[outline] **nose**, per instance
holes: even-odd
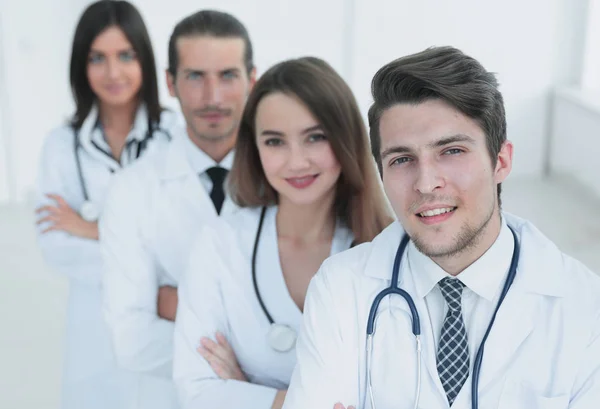
[[[107,62],[107,77],[113,80],[118,79],[121,70],[119,62],[113,59],[108,59]]]
[[[414,189],[422,194],[432,193],[438,189],[443,187],[445,182],[440,170],[434,161],[429,161],[421,160],[417,169],[417,175],[414,186]]]
[[[219,80],[208,76],[205,80],[203,98],[204,96],[204,102],[209,105],[218,105],[221,101],[221,92]]]
[[[290,170],[295,171],[300,171],[306,169],[310,166],[310,160],[308,155],[305,149],[301,146],[296,144],[292,144],[289,155],[288,160],[288,165]]]

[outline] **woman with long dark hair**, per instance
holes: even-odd
[[[98,241],[97,223],[107,190],[114,175],[150,150],[159,149],[170,139],[169,129],[177,123],[175,115],[162,109],[159,102],[155,61],[149,36],[143,20],[137,9],[128,2],[103,0],[91,4],[83,13],[76,28],[72,48],[70,68],[70,82],[76,107],[74,115],[69,121],[51,132],[46,138],[41,157],[39,181],[38,236],[43,255],[50,267],[68,277],[70,285],[67,312],[67,331],[63,380],[62,407],[77,409],[107,409],[132,408],[141,403],[136,375],[118,369],[102,314],[100,279],[103,267]]]

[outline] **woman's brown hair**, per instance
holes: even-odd
[[[392,221],[379,182],[375,164],[370,152],[368,135],[359,109],[351,89],[329,64],[318,58],[306,57],[282,62],[266,71],[257,82],[249,96],[242,118],[235,150],[235,157],[229,177],[228,188],[233,201],[241,207],[253,207],[277,204],[277,193],[267,181],[260,159],[256,143],[255,122],[258,105],[265,96],[278,92],[293,96],[300,100],[318,121],[325,133],[336,157],[341,166],[341,174],[337,184],[334,206],[336,215],[353,231],[355,244],[370,241]]]

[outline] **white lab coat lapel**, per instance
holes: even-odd
[[[258,251],[257,279],[260,291],[267,309],[275,322],[282,324],[289,325],[297,331],[299,331],[302,317],[302,313],[292,298],[287,287],[283,274],[278,244],[276,220],[277,207],[269,207],[266,213]],[[266,290],[269,287],[271,291]]]
[[[401,407],[412,408],[416,384],[416,354],[414,337],[412,332],[410,307],[400,295],[387,296],[381,303],[375,327],[372,370],[375,400],[379,407]],[[441,396],[445,400],[446,396],[437,372],[433,335],[424,299],[416,297],[415,281],[408,267],[408,258],[405,250],[400,268],[399,287],[410,294],[420,315],[422,348],[422,388],[419,407],[439,407]],[[396,251],[404,231],[396,221],[392,226],[388,227],[384,234],[375,239],[376,243],[366,265],[366,275],[386,280],[385,287],[389,286]],[[415,369],[407,378],[397,375],[404,372],[407,367]],[[378,291],[372,294],[368,303],[369,309],[376,294],[384,288],[380,287]],[[361,401],[369,403],[369,396],[361,396]],[[395,351],[390,358],[389,351]],[[397,394],[400,387],[403,393]],[[438,394],[431,394],[434,390]],[[381,354],[378,358],[377,351]]]
[[[557,266],[561,265],[561,255],[557,248],[549,249],[548,246],[555,246],[529,224],[523,228],[523,221],[510,215],[506,215],[508,223],[516,230],[521,248],[520,257],[515,280],[499,311],[485,347],[488,353],[484,355],[479,384],[480,392],[503,375],[521,346],[535,327],[541,308],[544,296],[563,297],[566,285]],[[544,253],[544,259],[538,256]]]
[[[426,304],[424,298],[416,296],[417,292],[415,280],[415,275],[420,273],[410,268],[409,259],[406,254],[410,247],[413,247],[411,251],[417,251],[410,242],[405,251],[403,259],[404,266],[402,267],[401,276],[405,280],[400,279],[400,287],[409,293],[412,297],[420,316],[422,349],[422,372],[423,382],[426,382],[426,374],[428,374],[430,383],[434,390],[446,399],[446,394],[440,380],[437,368],[437,352],[435,349],[434,335]],[[435,401],[429,403],[427,398],[423,396],[420,401],[420,405],[424,407],[432,407],[440,404]],[[410,310],[405,302],[407,313],[410,314]]]
[[[153,200],[152,206],[154,232],[149,233],[149,237],[153,237],[157,254],[157,258],[164,271],[160,278],[165,280],[159,284],[170,284],[177,283],[186,267],[189,247],[203,225],[217,216],[213,205],[199,178],[191,168],[186,157],[182,141],[175,137],[167,147],[165,161],[161,170],[159,196]]]
[[[107,155],[98,150],[92,143],[92,134],[96,129],[96,124],[98,120],[98,110],[96,105],[93,105],[92,109],[80,128],[77,136],[78,136],[81,146],[86,152],[105,166],[114,171],[120,168],[120,163],[110,156]]]
[[[95,128],[98,121],[98,109],[94,103],[87,117],[83,123],[78,133],[81,146],[87,153],[114,172],[122,167],[121,163],[109,155],[102,152],[93,144],[92,139],[93,132],[100,132]],[[131,133],[128,136],[127,143],[133,138],[140,142],[145,139],[148,127],[148,117],[147,110],[144,104],[141,104],[136,113]]]
[[[166,195],[173,191],[173,197],[184,202],[182,204],[190,214],[197,218],[205,219],[218,216],[211,199],[202,185],[199,175],[194,172],[189,163],[185,151],[185,146],[180,137],[172,141],[169,145],[162,183]]]

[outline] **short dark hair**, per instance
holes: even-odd
[[[182,37],[199,36],[210,36],[218,38],[241,38],[244,42],[244,63],[249,75],[254,67],[253,58],[253,50],[250,38],[246,28],[240,21],[233,16],[227,13],[213,10],[202,10],[187,17],[178,23],[175,27],[169,40],[168,51],[169,64],[168,71],[174,77],[176,76],[179,60],[177,46],[177,40]]]
[[[368,112],[370,130],[371,148],[381,174],[382,170],[381,154],[380,119],[385,110],[400,103],[417,104],[433,99],[442,100],[478,123],[486,136],[486,145],[493,164],[495,167],[498,153],[506,139],[506,121],[504,104],[502,95],[498,89],[498,83],[494,74],[489,72],[475,59],[452,47],[432,47],[420,52],[397,59],[382,67],[375,75],[372,81],[371,88],[373,103]],[[501,187],[498,183],[498,198],[500,199]]]
[[[383,192],[377,179],[377,172],[370,154],[367,131],[355,98],[350,88],[328,63],[318,58],[305,57],[285,61],[277,64],[264,73],[254,86],[246,103],[235,148],[235,156],[228,182],[228,189],[234,202],[241,207],[267,206],[278,203],[278,194],[267,180],[257,148],[255,122],[259,104],[268,95],[279,93],[295,98],[309,110],[322,128],[341,167],[341,174],[338,180],[334,207],[336,215],[353,231],[356,244],[372,240],[378,234],[392,221],[388,211]]]
[[[98,35],[110,27],[117,27],[121,29],[131,44],[140,63],[142,74],[142,83],[140,91],[140,99],[145,103],[151,125],[159,123],[162,109],[160,105],[155,60],[150,38],[144,22],[138,10],[129,2],[121,0],[100,0],[88,6],[81,16],[76,28],[73,40],[70,65],[70,81],[72,93],[76,104],[76,111],[71,121],[71,125],[77,129],[82,125],[97,98],[90,86],[87,75],[87,67],[91,45]]]

